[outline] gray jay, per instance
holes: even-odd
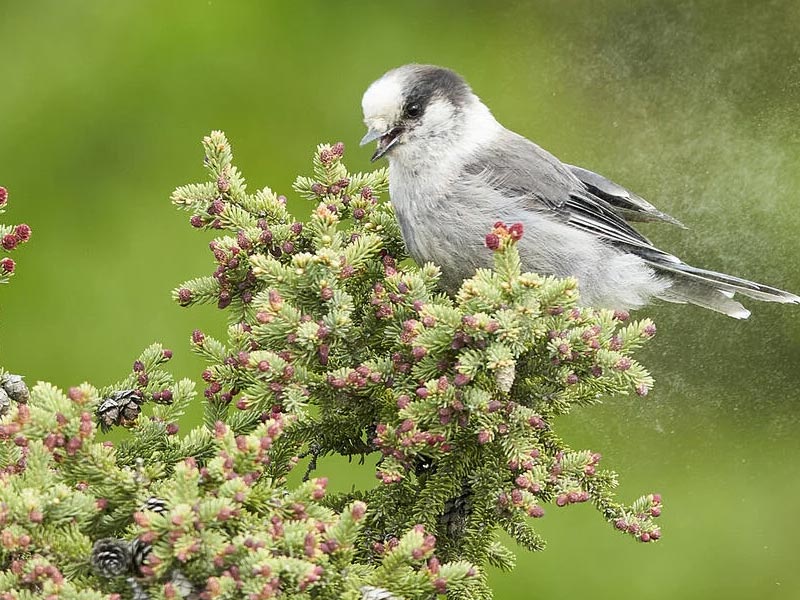
[[[479,268],[492,265],[492,254],[482,243],[494,222],[523,223],[525,234],[518,246],[524,269],[545,275],[574,276],[578,280],[582,304],[615,309],[637,309],[653,298],[679,303],[691,303],[740,319],[751,313],[732,297],[737,294],[769,302],[800,303],[800,296],[726,274],[694,267],[659,249],[629,224],[635,221],[679,222],[619,185],[591,171],[565,164],[531,141],[503,127],[457,73],[437,66],[410,64],[389,71],[368,88],[361,101],[367,132],[361,143],[378,142],[373,161],[386,155],[389,162],[389,191],[407,249],[416,262],[433,262],[441,268],[441,286],[452,293]]]

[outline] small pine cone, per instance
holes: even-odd
[[[515,380],[515,366],[513,363],[507,366],[504,366],[498,369],[495,374],[495,380],[499,389],[504,392],[509,392]]]
[[[386,589],[372,586],[362,586],[360,589],[362,600],[397,600],[397,597],[387,590]]]
[[[115,425],[129,425],[135,421],[141,411],[141,406],[144,401],[143,397],[138,390],[124,390],[118,391],[103,399],[97,410],[97,415],[102,429],[106,431]]]
[[[24,382],[22,376],[9,374],[5,376],[1,385],[10,398],[19,403],[27,403],[30,397],[28,387]]]
[[[104,538],[95,542],[91,557],[91,562],[92,566],[98,575],[102,577],[109,578],[117,577],[129,573],[131,564],[130,544],[123,540],[111,538]]]
[[[6,391],[2,388],[0,388],[0,417],[4,416],[10,411],[11,405],[11,400],[8,395]]]
[[[132,577],[128,577],[127,582],[131,590],[131,600],[151,600],[150,596],[147,592],[142,586],[136,579]]]
[[[194,584],[178,569],[175,569],[171,572],[170,581],[182,598],[196,598],[200,597],[196,593]]]
[[[141,511],[149,511],[154,512],[160,514],[168,511],[166,500],[156,497],[149,497],[141,507]]]
[[[443,511],[438,520],[441,527],[445,528],[448,536],[453,539],[460,539],[466,531],[467,520],[472,512],[472,491],[470,487],[466,485],[462,488],[462,493],[458,496],[446,502]]]
[[[106,431],[118,423],[121,411],[117,403],[112,399],[105,399],[99,406],[97,410],[97,415],[99,423],[103,431]]]
[[[143,574],[141,568],[145,563],[149,554],[152,550],[152,544],[141,541],[139,538],[135,538],[130,545],[131,564],[133,572],[138,576],[142,576]]]

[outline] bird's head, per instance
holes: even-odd
[[[391,156],[410,151],[419,154],[435,146],[452,143],[463,133],[465,118],[480,107],[485,109],[463,78],[449,69],[428,65],[410,64],[391,70],[370,85],[362,98],[363,119],[369,131],[361,141],[361,145],[377,140],[377,148],[372,157],[373,162],[391,151]]]

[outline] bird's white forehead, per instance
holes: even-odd
[[[402,78],[397,72],[390,72],[371,84],[364,94],[362,100],[362,109],[365,120],[379,118],[390,119],[399,113],[403,102],[404,83]]]

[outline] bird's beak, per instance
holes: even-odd
[[[377,149],[371,158],[372,163],[380,158],[392,147],[397,143],[399,136],[403,131],[401,127],[393,127],[388,130],[383,132],[370,128],[366,135],[361,140],[360,145],[362,146],[378,139]]]

